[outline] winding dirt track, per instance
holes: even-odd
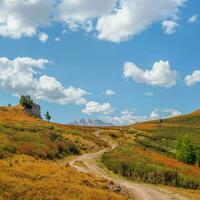
[[[140,200],[188,200],[187,198],[183,197],[176,193],[172,193],[168,191],[162,189],[151,187],[150,185],[135,183],[130,181],[124,180],[125,179],[119,177],[115,178],[111,177],[108,173],[97,165],[97,161],[103,154],[104,153],[110,150],[109,148],[105,148],[105,149],[99,151],[95,153],[85,154],[77,157],[73,160],[69,162],[69,165],[74,168],[78,171],[80,172],[92,174],[96,176],[101,177],[108,180],[113,182],[116,186],[120,186],[124,192],[125,190],[129,197],[129,199]],[[103,139],[111,145],[112,149],[116,148],[118,144],[114,144],[112,143],[107,139]],[[94,135],[99,136],[100,132],[101,131],[96,131]]]

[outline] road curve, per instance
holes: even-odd
[[[111,177],[104,169],[100,168],[97,164],[97,160],[106,152],[110,150],[109,147],[94,153],[84,154],[77,157],[68,163],[69,165],[75,169],[80,172],[92,174],[99,177],[106,179],[113,182],[116,185],[121,187],[128,195],[130,200],[134,199],[135,200],[188,200],[187,198],[183,197],[176,193],[172,193],[168,191],[166,191],[162,189],[151,187],[150,185],[131,182],[118,177],[116,178]],[[113,149],[117,147],[117,145],[112,143],[108,140],[104,138],[104,140],[110,144],[112,148]],[[100,132],[99,130],[94,133],[97,136],[99,136]]]

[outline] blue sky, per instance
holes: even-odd
[[[98,118],[118,124],[124,124],[167,116],[173,116],[190,112],[200,107],[199,99],[200,79],[200,42],[199,38],[200,32],[200,2],[193,0],[172,0],[166,1],[141,0],[141,6],[137,8],[137,0],[122,0],[118,2],[114,0],[102,1],[101,5],[91,5],[89,0],[78,1],[76,6],[70,4],[68,0],[58,1],[45,0],[43,6],[39,0],[28,0],[28,5],[20,5],[20,1],[16,1],[16,5],[9,4],[9,0],[3,0],[0,10],[4,10],[3,15],[0,11],[0,21],[4,25],[0,25],[0,105],[6,105],[10,103],[17,104],[19,94],[30,94],[42,107],[42,112],[50,111],[53,121],[65,123],[85,117],[90,118]],[[26,6],[32,10],[37,9],[38,21],[31,18],[33,14],[25,12]],[[136,14],[142,9],[146,9],[146,3],[150,3],[151,7],[160,11],[155,13],[148,8],[143,14]],[[126,12],[137,11],[126,18],[122,17],[120,11]],[[40,13],[55,13],[56,9],[56,15],[53,19]],[[72,91],[67,90],[70,86],[74,87]],[[109,89],[111,94],[104,94]],[[9,14],[14,11],[13,18]],[[154,64],[157,70],[152,70]],[[148,23],[142,21],[147,18]],[[31,29],[27,29],[27,22]],[[128,61],[128,67],[124,69]],[[7,23],[11,19],[11,24]],[[39,79],[43,77],[43,82]],[[41,7],[41,11],[37,8]],[[115,10],[116,6],[119,10]],[[28,62],[25,58],[29,58]],[[110,21],[111,16],[113,21]]]

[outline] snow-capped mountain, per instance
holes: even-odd
[[[69,123],[70,125],[85,126],[104,126],[102,127],[107,126],[113,126],[113,124],[104,122],[100,120],[94,119],[88,119],[82,118],[84,119],[77,120],[73,122]]]

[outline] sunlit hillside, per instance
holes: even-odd
[[[193,113],[181,116],[154,121],[147,122],[143,123],[139,123],[132,126],[141,131],[139,134],[140,138],[136,141],[139,143],[150,146],[152,148],[157,149],[166,153],[174,153],[174,151],[177,141],[180,137],[187,136],[190,138],[195,146],[200,146],[200,111],[198,110],[194,112]]]
[[[197,189],[195,194],[195,191],[186,190],[185,193],[191,199],[200,199],[200,195],[199,191],[200,185],[200,168],[195,164],[187,164],[176,159],[176,150],[178,142],[181,138],[188,137],[191,141],[195,149],[199,150],[200,140],[200,112],[197,111],[190,114],[177,117],[134,124],[118,131],[114,130],[109,133],[110,137],[120,141],[121,145],[111,151],[104,154],[102,158],[102,161],[107,168],[115,173],[130,179],[128,180],[143,182],[158,185],[162,184],[166,186],[170,186],[177,188]],[[197,159],[198,161],[198,154]]]
[[[18,199],[22,200],[33,199],[38,200],[43,199],[47,200],[66,199],[86,199],[84,200],[103,199],[108,200],[112,199],[117,200],[123,200],[127,198],[111,191],[112,183],[103,179],[92,176],[86,174],[80,173],[69,167],[67,163],[72,157],[85,152],[97,151],[97,150],[107,146],[106,141],[101,140],[92,134],[92,128],[90,129],[82,127],[71,127],[47,122],[27,114],[22,107],[18,106],[14,107],[1,107],[0,110],[0,192],[0,199]]]
[[[196,165],[192,165],[178,161],[175,156],[177,140],[185,135],[189,135],[193,144],[198,147],[199,142],[200,114],[199,110],[189,115],[137,124],[131,126],[113,127],[94,127],[68,126],[60,124],[48,122],[26,113],[23,107],[19,106],[12,107],[0,107],[0,199],[5,200],[19,199],[21,200],[30,199],[41,200],[39,199],[78,200],[114,200],[137,199],[141,192],[144,196],[143,199],[147,198],[152,199],[155,194],[159,193],[156,199],[163,195],[172,195],[174,199],[183,199],[179,195],[195,200],[200,199],[200,168]],[[79,168],[86,172],[81,172],[75,169],[74,166]],[[149,191],[153,189],[153,193],[148,197]],[[124,185],[123,184],[124,180],[130,181]],[[137,187],[140,187],[139,194],[137,194]],[[152,184],[144,186],[143,183]],[[81,160],[81,154],[85,159]],[[73,165],[69,164],[74,160]]]

